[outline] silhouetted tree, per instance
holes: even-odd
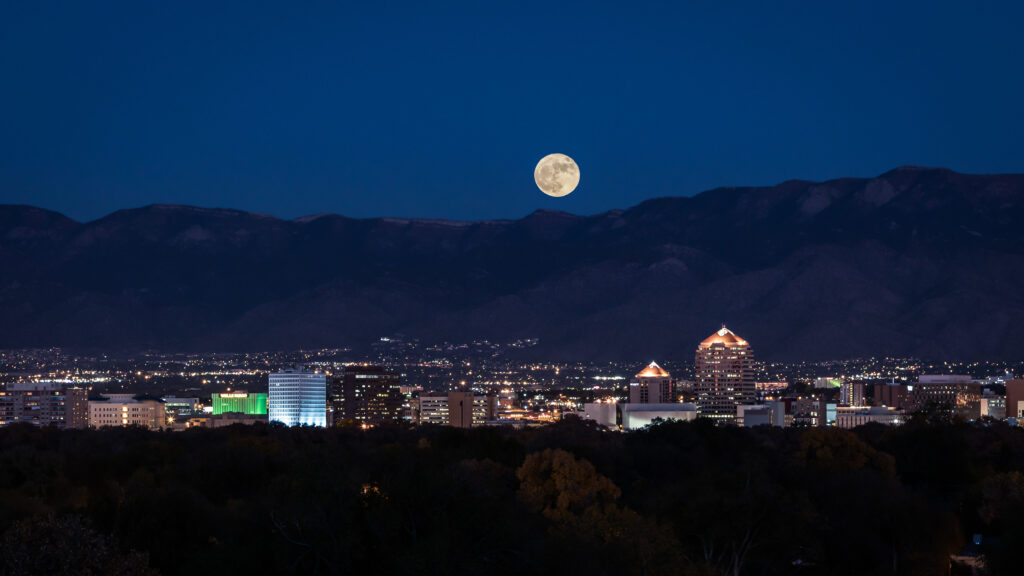
[[[156,576],[159,572],[149,567],[146,555],[131,551],[123,554],[119,551],[116,541],[95,531],[85,520],[76,516],[56,517],[51,514],[29,518],[16,523],[3,534],[0,558],[0,574],[7,576],[35,576],[39,575],[60,576]]]

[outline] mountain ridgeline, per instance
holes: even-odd
[[[691,356],[697,343],[725,322],[751,343],[758,357],[776,359],[831,359],[873,355],[960,359],[1024,359],[1024,175],[963,175],[948,170],[907,167],[871,179],[849,178],[823,182],[789,181],[773,187],[721,188],[694,196],[652,199],[634,207],[586,217],[542,210],[516,221],[454,222],[391,218],[355,219],[329,214],[286,220],[242,211],[161,205],[121,211],[83,224],[53,212],[27,206],[0,206],[0,347],[66,346],[91,348],[241,351],[362,345],[378,337],[400,332],[426,343],[540,338],[528,354],[543,359],[683,359]]]

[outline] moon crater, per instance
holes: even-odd
[[[535,181],[538,187],[544,194],[554,197],[563,197],[573,192],[580,182],[580,172],[578,166],[573,159],[563,154],[554,153],[546,156],[539,161],[535,169]]]

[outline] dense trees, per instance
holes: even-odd
[[[27,518],[16,523],[5,532],[1,541],[4,572],[11,576],[26,576],[40,574],[52,576],[147,576],[159,573],[148,567],[146,555],[135,552],[121,553],[113,539],[94,531],[84,519],[73,515],[57,518],[51,515],[41,515]]]
[[[166,433],[132,429],[61,431],[21,425],[0,429],[0,574],[296,573],[307,574],[693,574],[945,574],[950,560],[976,532],[986,535],[985,551],[994,574],[1020,565],[1024,500],[1024,432],[998,423],[973,424],[920,421],[898,428],[872,426],[855,429],[718,429],[705,422],[661,424],[629,435],[610,432],[572,418],[551,426],[530,430],[433,428],[302,429],[262,426]]]

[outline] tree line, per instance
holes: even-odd
[[[950,560],[976,533],[985,535],[983,548],[991,574],[1011,573],[1024,562],[1024,431],[998,423],[932,422],[919,419],[901,427],[867,426],[851,431],[837,429],[717,428],[705,421],[661,423],[633,433],[610,432],[575,418],[537,429],[401,427],[311,429],[263,425],[167,432],[138,429],[64,430],[17,425],[0,430],[0,574],[164,574],[229,573],[330,574],[614,574],[618,575],[865,574],[956,574]]]

